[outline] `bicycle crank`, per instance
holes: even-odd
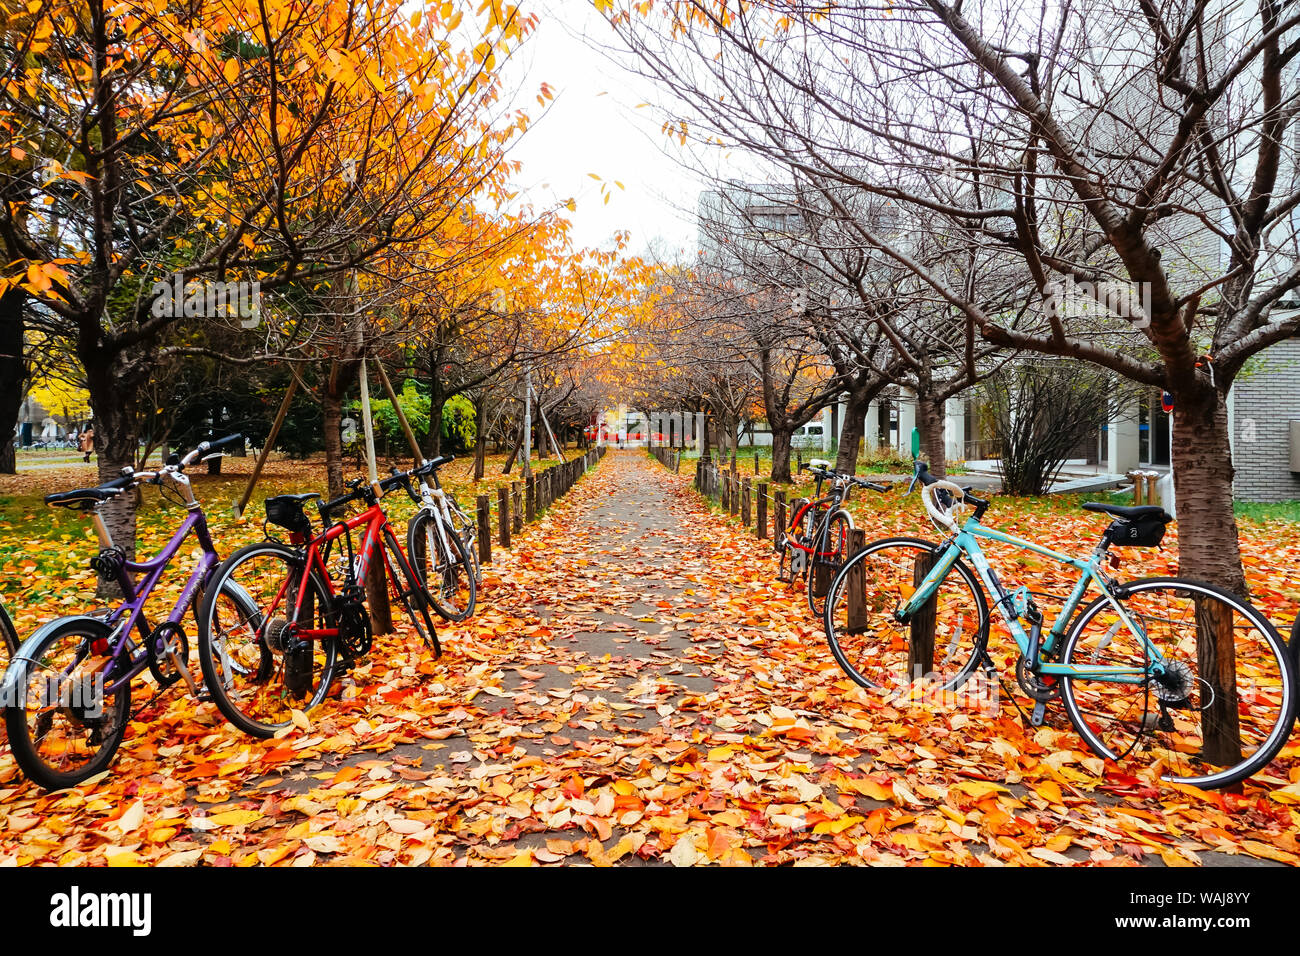
[[[1017,660],[1016,671],[1016,677],[1018,685],[1030,698],[1040,703],[1047,703],[1059,695],[1059,683],[1052,677],[1045,678],[1029,669],[1030,664],[1026,657],[1022,656]]]

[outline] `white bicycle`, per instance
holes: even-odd
[[[477,553],[476,522],[459,507],[451,493],[442,489],[437,477],[437,469],[453,461],[455,456],[446,455],[424,463],[411,474],[422,479],[416,490],[421,502],[419,509],[408,523],[407,552],[416,573],[426,588],[436,611],[446,620],[456,622],[466,620],[474,610],[480,575]]]

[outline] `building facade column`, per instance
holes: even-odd
[[[1139,424],[1139,411],[1135,402],[1130,401],[1112,410],[1107,426],[1107,467],[1110,474],[1124,474],[1138,467],[1140,459]]]

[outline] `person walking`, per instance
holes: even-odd
[[[84,454],[84,461],[89,464],[91,454],[94,450],[94,427],[91,423],[79,437],[79,448]]]

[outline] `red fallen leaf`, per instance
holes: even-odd
[[[277,764],[295,758],[296,752],[290,747],[279,747],[266,753],[261,759],[263,763],[270,764]]]
[[[581,797],[585,791],[582,779],[575,774],[571,774],[562,787],[561,792],[568,798],[573,799]]]
[[[361,768],[357,766],[347,766],[339,770],[331,780],[331,785],[335,785],[353,780],[359,778],[363,773]]]

